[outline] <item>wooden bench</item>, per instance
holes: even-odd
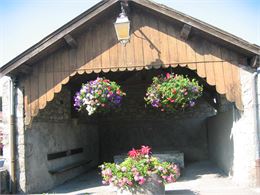
[[[87,161],[82,161],[70,164],[65,166],[50,170],[49,171],[50,174],[57,174],[65,172],[79,167],[84,166],[90,163],[91,162],[93,161],[91,160]]]

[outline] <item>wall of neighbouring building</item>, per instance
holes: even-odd
[[[123,103],[120,111],[111,113],[100,118],[99,124],[100,144],[100,157],[102,161],[112,161],[114,156],[122,153],[126,153],[133,147],[139,147],[142,145],[148,145],[152,147],[154,151],[177,150],[184,153],[185,162],[198,161],[208,159],[208,146],[206,122],[207,117],[215,115],[215,111],[202,97],[196,106],[184,112],[180,112],[173,114],[167,114],[158,110],[153,109],[148,106],[145,108],[144,96],[148,85],[144,81],[137,84],[132,84],[130,80],[128,83],[123,86],[127,94],[123,101]]]
[[[71,178],[72,178],[89,169],[96,166],[98,162],[98,132],[96,123],[89,121],[79,121],[71,118],[71,98],[70,90],[64,87],[61,93],[55,95],[54,100],[47,105],[46,109],[40,111],[38,116],[33,121],[31,126],[26,128],[25,133],[26,146],[25,148],[26,152],[25,160],[27,184],[26,191],[32,193],[38,193],[46,191],[54,186],[58,185]],[[47,160],[47,155],[53,153],[71,150],[83,147],[83,152],[76,154],[51,160]],[[62,173],[50,174],[48,171],[57,169],[89,160],[92,161],[88,164]]]

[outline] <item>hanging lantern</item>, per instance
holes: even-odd
[[[122,5],[121,3],[121,12],[117,18],[115,23],[114,24],[118,40],[124,45],[129,42],[130,38],[130,22]]]

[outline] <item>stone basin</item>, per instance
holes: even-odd
[[[182,168],[184,168],[184,153],[177,151],[161,151],[159,152],[155,152],[154,151],[153,156],[157,158],[161,161],[165,161],[174,163],[178,165]],[[127,156],[128,155],[124,153],[124,154],[119,155],[115,155],[114,158],[114,162],[118,164],[122,163]]]

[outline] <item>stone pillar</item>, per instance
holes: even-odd
[[[244,108],[244,112],[239,112],[236,110],[234,110],[234,121],[232,130],[232,134],[234,142],[234,152],[233,175],[233,180],[238,184],[242,186],[251,186],[251,187],[255,186],[255,158],[256,144],[255,139],[254,120],[252,96],[252,89],[253,91],[252,82],[253,70],[248,68],[240,69],[241,82],[242,98]]]
[[[18,85],[16,89],[18,89],[13,93],[16,95],[15,106],[16,110],[15,113],[16,119],[15,117],[16,141],[15,153],[16,155],[16,169],[17,187],[19,192],[26,192],[25,169],[25,165],[24,134],[24,118],[23,97],[23,93],[22,89]],[[6,160],[5,164],[6,163],[8,171],[10,172],[10,138],[9,134],[10,130],[10,113],[11,109],[10,100],[11,99],[10,94],[10,81],[11,80],[7,79],[3,82],[3,95],[2,99],[3,109],[3,122],[4,146],[3,155]]]
[[[3,81],[2,92],[2,105],[3,113],[2,111],[3,123],[3,143],[4,147],[3,148],[3,156],[5,159],[5,165],[7,168],[9,172],[10,170],[10,149],[9,145],[10,141],[9,135],[10,129],[10,92],[10,82],[8,78]]]
[[[26,176],[25,169],[25,148],[24,119],[24,113],[23,90],[19,84],[19,82],[15,92],[16,96],[15,106],[16,110],[15,112],[16,120],[16,150],[16,169],[17,185],[18,189],[16,189],[20,192],[26,192],[26,179],[25,174]]]

